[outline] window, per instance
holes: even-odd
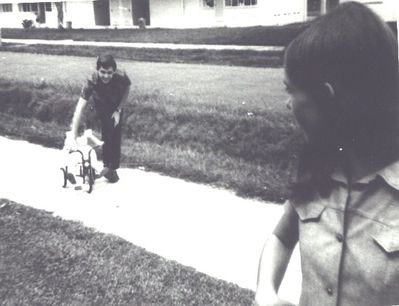
[[[202,3],[203,7],[208,8],[213,8],[215,4],[215,2],[214,4],[215,0],[202,0]]]
[[[37,3],[22,3],[20,4],[19,5],[19,10],[25,12],[38,12],[38,7]]]
[[[225,6],[228,7],[245,6],[252,6],[257,5],[257,0],[225,0]]]
[[[319,0],[307,0],[307,4],[308,16],[313,17],[320,16],[321,12],[321,1]]]
[[[52,11],[52,7],[51,2],[45,2],[45,11]]]
[[[0,12],[12,12],[12,4],[1,4],[0,7]]]
[[[22,3],[20,4],[19,5],[19,11],[28,12],[38,12],[39,10],[39,3]],[[45,11],[52,11],[52,6],[51,2],[46,2],[41,4],[42,5],[44,5]]]

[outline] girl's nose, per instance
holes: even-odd
[[[292,103],[291,98],[288,98],[286,102],[286,106],[288,110],[292,110]]]

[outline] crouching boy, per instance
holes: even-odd
[[[93,100],[97,115],[100,119],[103,144],[102,148],[103,154],[103,161],[104,167],[99,175],[107,178],[109,182],[114,183],[120,180],[116,171],[120,165],[122,123],[123,107],[127,99],[131,82],[127,75],[123,72],[117,69],[117,65],[114,59],[111,55],[106,54],[98,57],[96,65],[96,71],[92,73],[83,87],[72,119],[71,130],[75,138],[78,136],[78,130],[82,112],[90,98]]]

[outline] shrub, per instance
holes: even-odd
[[[33,28],[33,24],[34,24],[33,20],[25,19],[22,21],[22,25],[24,29],[28,29]]]

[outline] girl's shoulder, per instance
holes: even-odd
[[[289,199],[288,203],[296,212],[300,220],[303,221],[315,219],[319,218],[322,213],[325,209],[326,208],[326,204],[324,200],[319,196],[315,196],[312,200],[306,201],[301,201],[293,199]]]

